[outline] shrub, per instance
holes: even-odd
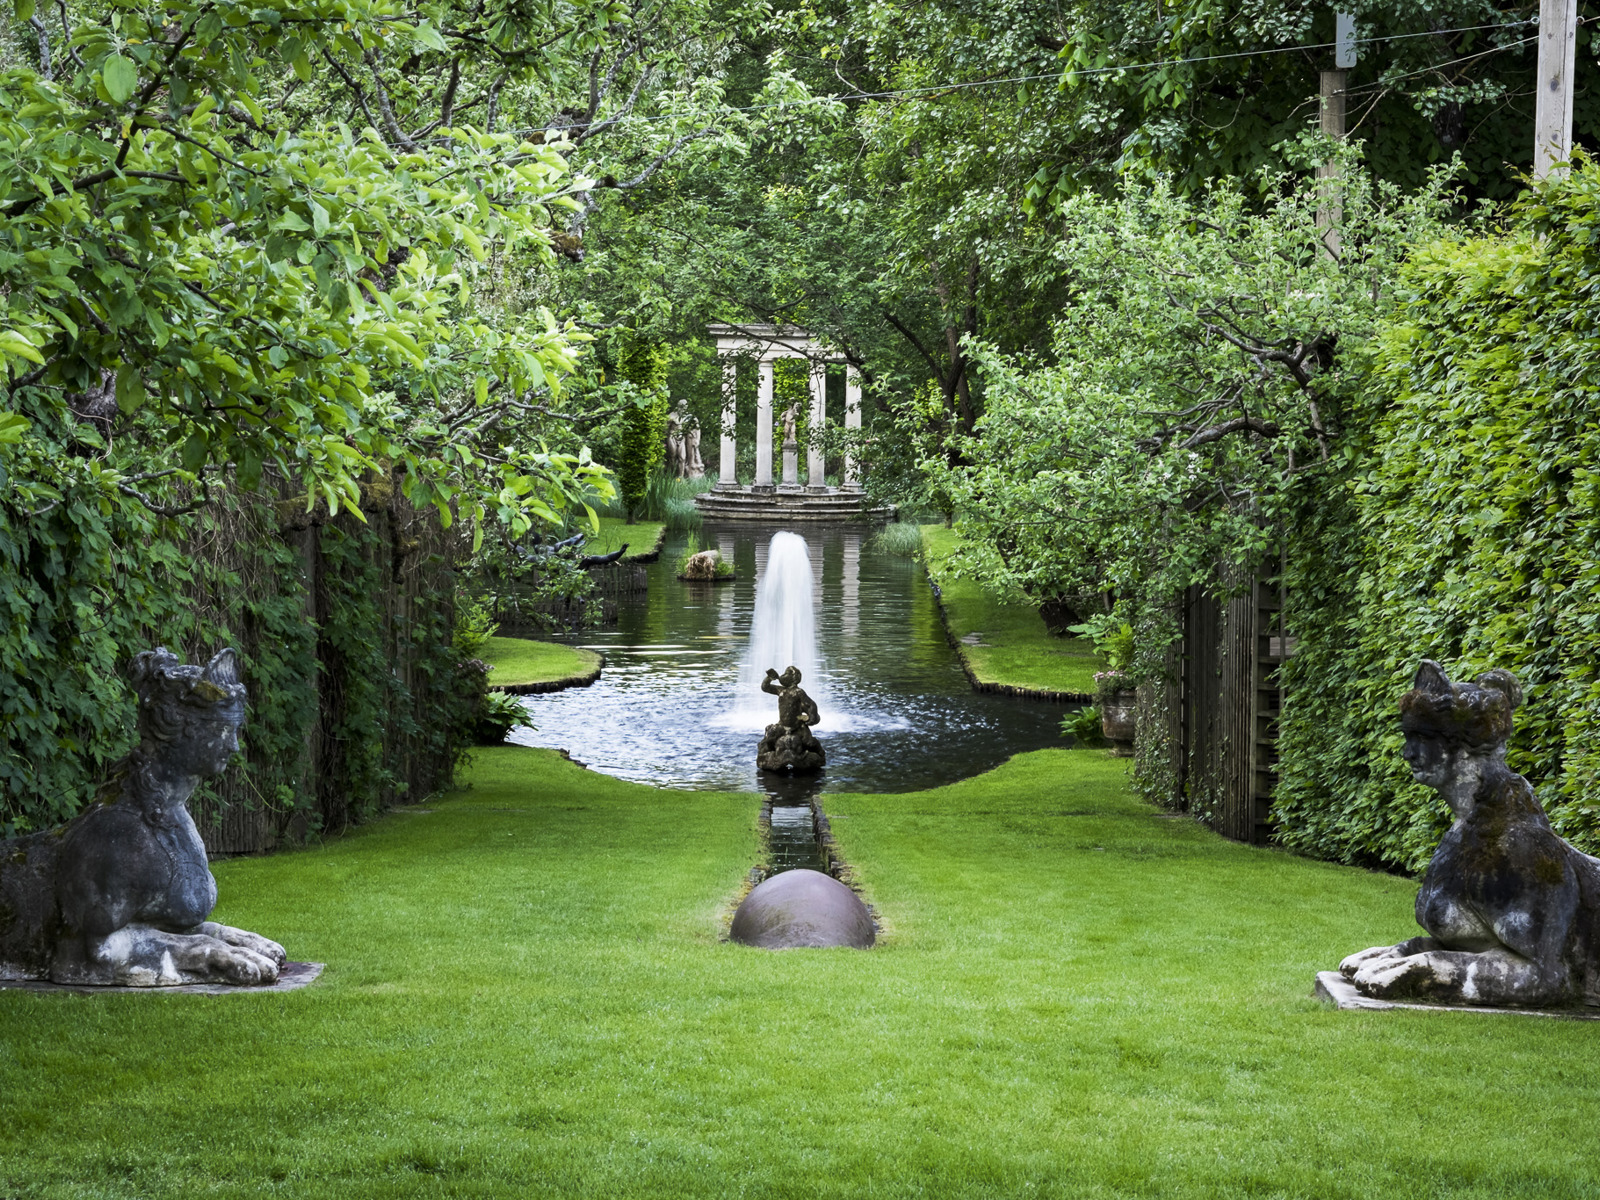
[[[1096,705],[1089,705],[1067,715],[1062,721],[1060,727],[1063,734],[1070,735],[1078,745],[1089,747],[1101,747],[1107,744],[1101,723],[1101,709]]]
[[[669,399],[666,387],[667,353],[663,343],[634,336],[625,342],[618,360],[619,375],[638,391],[637,406],[626,413],[621,448],[621,459],[617,471],[624,517],[631,521],[644,506],[651,477],[663,458]]]

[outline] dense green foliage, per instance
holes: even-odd
[[[478,752],[468,790],[310,851],[219,864],[221,919],[281,937],[293,956],[330,964],[318,984],[287,996],[75,998],[0,991],[0,1191],[27,1196],[545,1196],[996,1197],[1420,1196],[1455,1200],[1582,1196],[1600,1185],[1593,1148],[1593,1026],[1578,1022],[1424,1013],[1334,1013],[1309,997],[1311,975],[1349,948],[1406,934],[1414,889],[1407,881],[1238,846],[1132,800],[1119,762],[1094,751],[1042,751],[955,786],[909,795],[829,797],[835,832],[886,928],[875,950],[760,952],[721,942],[729,907],[759,853],[754,795],[657,791],[577,769],[553,752],[507,748]]]
[[[1465,677],[1491,667],[1508,667],[1525,683],[1527,704],[1517,715],[1509,763],[1531,779],[1557,830],[1591,851],[1600,848],[1600,438],[1600,316],[1592,299],[1600,280],[1600,169],[1588,163],[1567,182],[1542,186],[1517,206],[1510,228],[1496,236],[1442,242],[1419,249],[1404,273],[1405,300],[1384,332],[1365,420],[1370,426],[1344,492],[1305,528],[1290,591],[1299,649],[1290,664],[1277,816],[1285,843],[1319,855],[1416,869],[1426,861],[1449,816],[1432,791],[1411,782],[1399,752],[1396,702],[1424,656]]]
[[[247,504],[220,498],[182,522],[139,515],[139,509],[58,508],[43,517],[27,514],[0,535],[6,555],[4,659],[0,671],[5,700],[0,739],[0,834],[52,825],[70,817],[89,799],[109,765],[132,745],[132,699],[120,675],[129,655],[159,642],[194,662],[229,644],[240,650],[250,699],[241,760],[195,801],[203,820],[219,799],[267,812],[270,829],[333,829],[370,816],[415,786],[432,787],[448,778],[471,707],[450,641],[454,596],[405,579],[448,580],[437,521],[404,507],[371,507],[361,522],[346,514],[299,529],[279,524],[282,513],[301,518],[297,500],[275,507],[256,495]]]
[[[295,556],[279,539],[262,535],[260,511],[214,506],[194,520],[198,535],[193,543],[175,535],[173,525],[136,508],[103,508],[90,488],[74,487],[47,514],[28,512],[8,486],[0,500],[0,610],[5,614],[0,653],[0,835],[65,820],[89,797],[108,764],[130,749],[134,702],[118,676],[132,650],[163,642],[178,652],[207,655],[226,643],[239,647],[252,693],[252,719],[242,742],[252,766],[251,787],[261,801],[290,809],[308,802],[292,748],[303,739],[315,708],[315,678],[305,667],[315,656],[315,631],[306,624]]]
[[[1345,415],[1366,369],[1367,349],[1389,304],[1399,263],[1415,242],[1440,230],[1441,185],[1407,198],[1350,166],[1344,182],[1344,248],[1337,260],[1325,250],[1316,225],[1317,189],[1290,191],[1263,209],[1235,188],[1219,186],[1201,200],[1130,186],[1112,200],[1082,194],[1062,207],[1066,232],[1056,251],[1075,283],[1073,303],[1055,321],[1055,363],[1010,359],[979,343],[971,351],[985,367],[988,409],[969,437],[953,440],[954,456],[931,452],[921,466],[961,514],[962,547],[954,568],[998,591],[1062,606],[1081,620],[1114,605],[1113,625],[1136,622],[1144,631],[1132,675],[1147,678],[1163,669],[1165,647],[1177,633],[1173,600],[1187,587],[1249,572],[1277,549],[1298,517],[1299,496],[1324,490],[1340,470],[1354,423]]]
[[[621,503],[630,522],[643,507],[651,477],[663,459],[669,400],[666,384],[667,355],[665,346],[657,340],[633,336],[626,339],[618,356],[618,371],[622,379],[635,389],[633,405],[624,415],[624,428],[617,471]]]

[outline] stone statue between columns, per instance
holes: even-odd
[[[827,366],[844,361],[845,354],[803,328],[781,325],[712,325],[707,330],[714,336],[723,372],[718,492],[749,493],[753,504],[780,487],[791,493],[799,488],[798,427],[802,410],[809,412],[811,434],[804,492],[828,493],[826,476]],[[736,429],[740,363],[748,363],[757,370],[754,471],[754,484],[744,488],[738,483]],[[843,428],[848,440],[841,462],[840,491],[860,493],[854,454],[862,427],[862,381],[859,372],[845,363]],[[803,360],[809,363],[809,399],[789,413],[774,410],[774,364],[787,360]],[[795,472],[784,471],[778,483],[775,458],[792,446],[796,454]]]
[[[683,476],[691,480],[698,480],[704,477],[705,469],[700,450],[700,442],[701,432],[698,420],[691,416],[686,419],[683,437],[684,448],[683,459]]]
[[[685,474],[685,426],[687,414],[687,401],[680,401],[678,406],[668,413],[665,444],[664,469],[670,477],[683,478]]]

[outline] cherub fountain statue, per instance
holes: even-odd
[[[768,725],[758,749],[757,761],[759,770],[815,773],[825,766],[825,751],[810,730],[821,723],[816,702],[799,686],[802,678],[800,670],[791,664],[780,676],[777,670],[769,668],[760,686],[762,691],[779,697],[779,718],[777,723]]]

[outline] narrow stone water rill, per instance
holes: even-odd
[[[766,812],[768,855],[764,878],[788,870],[800,868],[829,873],[828,858],[818,839],[815,814],[811,805],[786,805],[769,807]]]
[[[815,584],[807,543],[792,532],[780,532],[770,541],[767,576],[758,584],[756,613],[744,669],[751,677],[766,664],[767,680],[755,689],[764,695],[777,693],[771,680],[784,663],[779,722],[767,725],[758,760],[770,788],[761,819],[767,843],[767,865],[752,872],[753,887],[735,913],[729,929],[730,940],[763,949],[849,947],[865,949],[875,944],[876,925],[867,906],[842,879],[827,820],[816,797],[820,791],[821,751],[811,756],[817,761],[793,772],[773,765],[773,746],[791,745],[799,734],[808,737],[810,724],[825,724],[818,706],[797,688],[795,657],[815,658],[815,624],[812,601]]]

